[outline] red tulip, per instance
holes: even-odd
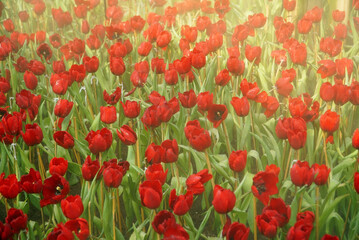
[[[211,106],[212,106],[213,102],[213,94],[209,92],[200,92],[197,97],[197,101],[198,109],[203,112],[208,111]]]
[[[18,234],[21,230],[25,230],[27,227],[27,222],[28,218],[26,213],[25,215],[21,209],[12,208],[8,210],[7,217],[6,216],[5,222],[10,225],[12,230],[14,234]]]
[[[320,126],[324,132],[325,131],[331,133],[335,132],[339,127],[340,117],[336,112],[332,112],[331,110],[327,110],[320,118]]]
[[[16,71],[19,72],[23,73],[24,72],[28,70],[28,61],[22,56],[21,56],[17,59],[16,64],[13,64],[15,68]]]
[[[254,28],[260,28],[264,26],[266,22],[267,18],[265,17],[263,13],[259,13],[257,14],[249,15],[248,18],[249,24]]]
[[[48,235],[46,239],[47,240],[60,239],[73,240],[74,238],[74,236],[70,229],[67,228],[63,223],[59,223]]]
[[[315,176],[314,181],[316,185],[323,185],[327,183],[327,180],[330,172],[330,168],[328,169],[329,168],[325,165],[320,165],[316,163],[314,164],[313,164],[311,168],[314,170],[314,174]]]
[[[100,163],[98,159],[92,161],[90,156],[87,156],[84,163],[83,164],[81,170],[84,180],[88,181],[92,181],[100,169]]]
[[[163,211],[158,212],[154,218],[153,222],[151,224],[155,232],[156,232],[159,234],[163,234],[167,229],[168,228],[173,225],[177,223],[176,222],[174,215],[170,212],[166,210],[161,210]]]
[[[57,174],[55,174],[50,177],[44,180],[42,195],[43,197],[40,201],[40,206],[42,207],[46,206],[50,204],[54,204],[58,203],[63,199],[64,199],[69,192],[69,184],[66,180],[66,179],[61,176]]]
[[[276,185],[278,182],[278,176],[272,172],[264,171],[259,171],[253,178],[253,184],[251,188],[253,195],[259,199],[264,205],[267,205],[269,201],[269,196],[278,193],[278,189]]]
[[[103,175],[104,182],[107,187],[116,188],[118,188],[122,181],[122,179],[127,170],[121,166],[114,162],[112,162],[107,165],[103,171],[102,175]]]
[[[57,174],[63,176],[64,176],[67,170],[68,166],[68,161],[63,158],[57,158],[55,157],[50,160],[49,169],[50,174],[53,175]]]
[[[230,74],[229,76],[229,71],[227,69],[223,69],[225,70],[220,71],[216,77],[215,78],[215,83],[220,86],[224,86],[228,84],[228,83],[231,78]]]
[[[116,122],[117,118],[116,107],[114,106],[101,106],[100,109],[100,117],[101,121],[107,124],[111,124],[115,122]]]
[[[54,93],[60,95],[64,95],[67,91],[68,88],[70,84],[70,76],[68,72],[63,72],[65,73],[55,74],[51,74],[50,81],[51,86]]]
[[[151,162],[154,164],[160,163],[164,161],[165,153],[164,147],[156,145],[153,143],[151,143],[147,148],[145,152],[145,156],[147,160],[147,162]]]
[[[311,232],[313,228],[313,224],[304,220],[300,220],[296,222],[294,226],[290,228],[287,234],[287,240],[294,240],[299,239],[308,240],[310,236]]]
[[[220,124],[224,121],[228,114],[228,110],[226,106],[227,105],[217,104],[212,104],[210,108],[208,110],[207,119],[211,122],[213,123],[213,127],[217,128]]]
[[[18,136],[20,133],[22,129],[22,119],[21,114],[17,112],[13,112],[13,114],[5,114],[2,119],[1,121],[6,134],[9,134],[14,136]]]
[[[77,218],[77,219],[67,221],[65,224],[65,227],[71,231],[76,234],[77,238],[80,240],[84,240],[88,239],[89,235],[89,227],[88,223],[85,219],[81,218]]]
[[[61,201],[61,207],[62,211],[67,218],[71,219],[75,219],[81,216],[82,212],[83,212],[84,208],[81,198],[79,195],[74,195],[76,196],[69,196]]]
[[[24,75],[24,80],[25,84],[28,89],[33,90],[37,87],[38,81],[37,77],[31,72],[26,70],[25,74]]]
[[[191,191],[187,191],[187,193],[186,194],[177,196],[176,193],[176,189],[172,189],[170,194],[169,201],[169,206],[173,211],[175,215],[181,216],[185,214],[191,209],[193,201],[193,195]]]
[[[136,143],[137,139],[136,131],[135,133],[132,128],[127,125],[123,125],[120,129],[120,131],[116,130],[117,134],[123,144],[124,143],[126,145],[132,145]]]
[[[110,69],[113,74],[118,76],[122,75],[125,72],[126,68],[126,67],[122,58],[123,57],[112,57],[111,55],[110,60]]]
[[[54,139],[57,144],[66,149],[70,149],[73,148],[74,144],[74,139],[71,134],[66,131],[58,131],[54,133],[53,136]]]
[[[190,89],[190,90],[183,93],[178,93],[178,98],[184,108],[191,108],[195,106],[197,102],[197,97],[193,89]]]
[[[196,69],[200,69],[205,66],[206,62],[206,57],[204,53],[200,51],[196,50],[193,50],[191,53],[191,62],[192,66],[196,68]]]
[[[208,169],[203,169],[197,173],[189,176],[186,181],[187,190],[192,192],[194,195],[198,195],[204,192],[205,190],[204,186],[203,184],[209,181],[212,177],[212,175],[210,174],[208,174]]]
[[[342,42],[339,40],[329,37],[327,38],[322,38],[320,42],[320,50],[325,53],[329,54],[331,57],[335,57],[336,56],[341,52],[342,48]]]
[[[293,11],[295,9],[296,5],[296,0],[283,0],[283,8],[284,8],[288,11]]]
[[[335,10],[333,10],[332,15],[334,21],[338,22],[342,22],[344,20],[345,16],[345,11],[340,11],[337,9]]]
[[[109,95],[105,89],[103,92],[103,97],[106,103],[110,105],[115,105],[120,100],[121,96],[121,90],[122,92],[121,88],[117,87],[114,92],[110,95]]]
[[[171,32],[167,31],[161,31],[157,37],[156,42],[157,46],[164,49],[165,48],[166,48],[172,39],[172,37]]]
[[[355,172],[354,177],[354,187],[357,193],[359,194],[359,172]]]
[[[352,140],[352,144],[354,148],[359,149],[359,129],[356,129],[353,134]]]
[[[20,108],[25,109],[29,108],[32,105],[33,95],[30,91],[24,89],[19,92],[21,93],[16,93],[16,103]]]
[[[139,187],[139,191],[142,205],[150,209],[155,209],[159,207],[161,203],[162,199],[162,186],[161,184],[158,180],[152,181],[145,180]]]
[[[320,96],[323,100],[324,101],[328,102],[333,100],[335,96],[335,90],[333,86],[332,86],[330,82],[325,82],[321,85],[320,92]]]
[[[246,45],[245,51],[245,55],[248,60],[248,61],[252,62],[255,61],[255,64],[258,65],[260,63],[261,59],[261,54],[262,50],[261,47],[257,46]]]
[[[97,155],[98,153],[103,152],[109,149],[112,144],[112,135],[111,131],[106,128],[103,128],[103,129],[95,131],[90,131],[86,137],[85,140],[88,141],[89,145],[89,148],[92,153]]]
[[[224,189],[219,185],[215,185],[213,192],[213,199],[212,203],[216,212],[217,212],[221,214],[225,214],[231,211],[234,207],[236,200],[236,198],[234,194],[231,190],[225,189]]]
[[[41,129],[36,122],[33,124],[26,124],[25,129],[25,133],[21,131],[21,134],[24,141],[28,146],[33,146],[38,144],[41,143],[41,142],[43,138],[43,133]]]
[[[283,200],[284,199],[278,198],[272,198],[270,201],[269,205],[265,207],[262,211],[262,213],[269,213],[270,217],[276,221],[278,225],[278,227],[284,227],[289,221],[291,214],[291,210],[290,206],[287,206]]]
[[[243,151],[239,150],[237,151],[232,151],[232,152],[229,157],[229,165],[232,170],[236,172],[240,172],[245,168],[247,160],[247,151],[245,150]]]
[[[289,78],[287,77],[285,78],[281,78],[277,80],[275,85],[279,94],[287,98],[293,89],[293,85],[291,83]]]
[[[211,146],[211,139],[208,131],[200,127],[198,121],[198,126],[195,126],[191,124],[195,121],[189,122],[187,122],[185,129],[184,129],[186,137],[189,141],[192,147],[198,151],[203,151],[207,148]]]
[[[312,21],[309,19],[303,18],[299,20],[297,25],[298,31],[299,33],[304,34],[308,34],[312,27]]]
[[[226,65],[229,72],[230,72],[234,75],[241,75],[243,74],[245,69],[245,65],[243,61],[238,59],[237,57],[230,57],[227,59],[227,63]]]
[[[307,131],[306,122],[301,118],[293,118],[290,122],[290,127],[287,131],[287,134],[288,140],[292,148],[297,149],[303,148],[306,142],[307,135]]]
[[[322,60],[318,62],[320,63],[318,64],[322,64],[321,65],[317,71],[317,73],[321,74],[321,77],[322,79],[333,76],[335,73],[336,75],[336,64],[331,60]]]
[[[312,183],[314,179],[314,169],[310,168],[308,162],[297,160],[296,163],[294,163],[290,170],[290,173],[291,179],[294,185],[301,187],[305,185],[310,186]]]
[[[69,101],[65,99],[59,99],[56,104],[54,109],[54,113],[57,117],[64,118],[71,112],[72,108],[74,103]]]
[[[169,226],[164,233],[164,237],[163,240],[167,240],[178,239],[188,240],[189,238],[189,236],[185,229],[180,225],[178,224],[173,224]]]
[[[157,74],[161,74],[165,72],[166,65],[164,61],[164,59],[160,58],[152,58],[151,61],[151,67],[152,71],[156,73]]]
[[[140,104],[138,102],[134,101],[125,100],[127,101],[125,103],[121,102],[123,108],[124,114],[126,117],[131,118],[136,118],[140,113]]]
[[[180,58],[182,59],[178,59],[173,62],[173,64],[176,70],[179,74],[185,74],[191,70],[191,62],[190,58],[184,57]]]
[[[167,175],[168,169],[164,172],[163,169],[162,165],[158,163],[157,163],[150,165],[147,169],[145,173],[146,177],[146,180],[152,181],[157,180],[159,180],[163,186],[164,182],[165,183]]]
[[[276,236],[277,232],[278,224],[274,217],[275,213],[271,211],[268,211],[256,216],[256,223],[258,227],[259,232],[263,234],[265,237],[269,238],[273,238]]]
[[[35,170],[32,168],[30,168],[30,170],[28,174],[26,175],[22,175],[20,180],[21,188],[27,193],[41,193],[43,187],[42,182],[41,175],[40,177],[40,172]]]
[[[11,174],[6,177],[8,178],[5,178],[5,173],[2,173],[0,176],[0,192],[2,196],[8,199],[12,199],[17,197],[16,196],[21,192],[21,187],[17,179],[15,174]]]
[[[91,73],[92,73],[96,72],[99,66],[99,59],[95,56],[91,57],[91,58],[87,56],[86,55],[83,59],[83,63],[86,69],[86,72]]]
[[[347,36],[347,26],[344,24],[339,23],[339,24],[335,26],[334,30],[334,34],[337,40],[338,39],[344,40]]]
[[[346,76],[346,72],[350,78],[353,71],[353,61],[351,59],[343,58],[341,59],[336,59],[335,64],[336,62],[337,76],[339,78],[343,78]]]
[[[172,139],[174,140],[166,140],[161,143],[161,147],[163,148],[164,153],[164,157],[162,162],[167,163],[172,163],[177,161],[179,153],[178,146],[176,139]]]
[[[139,55],[143,56],[147,56],[150,52],[152,48],[152,44],[149,42],[142,42],[138,48],[137,50]]]
[[[325,234],[321,239],[322,240],[339,240],[339,237],[330,235],[329,234]]]

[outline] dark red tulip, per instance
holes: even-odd
[[[75,219],[81,216],[82,212],[83,212],[84,208],[81,198],[79,195],[74,195],[76,196],[69,195],[65,200],[64,198],[61,202],[61,207],[62,211],[67,218],[71,219]]]
[[[208,111],[207,118],[209,121],[213,123],[213,127],[217,128],[226,118],[228,114],[228,110],[226,106],[227,105],[217,104],[212,104]]]
[[[158,117],[157,106],[155,105],[152,106],[146,109],[141,118],[141,120],[144,125],[146,129],[149,128],[155,128],[159,126],[160,126],[161,122],[159,116]]]
[[[299,239],[308,240],[311,234],[311,232],[313,228],[313,224],[307,221],[303,220],[300,220],[296,222],[294,226],[290,228],[287,234],[287,240],[294,240]]]
[[[18,13],[19,19],[20,17],[21,22],[27,22],[29,17],[29,14],[25,11],[21,11]]]
[[[325,234],[321,239],[322,240],[339,240],[339,237],[330,235],[329,234]]]
[[[69,101],[65,99],[59,99],[56,104],[54,109],[54,113],[57,117],[64,118],[68,116],[68,115],[71,111],[74,103]]]
[[[63,158],[57,158],[55,157],[50,160],[49,169],[50,174],[53,175],[57,174],[63,176],[64,176],[67,170],[68,166],[68,161]]]
[[[6,216],[5,222],[11,226],[13,233],[17,234],[22,230],[26,229],[27,227],[27,222],[28,218],[26,213],[25,215],[21,209],[12,208],[8,210],[7,217]]]
[[[145,176],[146,174],[146,180],[152,181],[157,180],[159,180],[163,186],[164,182],[165,183],[167,175],[168,169],[164,172],[163,169],[162,165],[160,163],[156,163],[151,165],[146,169]]]
[[[11,174],[6,177],[8,178],[5,178],[5,173],[2,173],[0,176],[0,192],[2,196],[8,199],[12,199],[17,197],[16,196],[21,192],[21,187],[17,179],[15,174]]]
[[[278,198],[272,198],[269,203],[269,205],[265,207],[262,211],[262,213],[268,213],[269,216],[277,222],[279,228],[280,227],[284,227],[289,221],[291,214],[291,210],[290,206],[287,206],[283,200],[284,199]]]
[[[65,227],[69,229],[71,231],[76,234],[77,238],[80,240],[84,240],[88,239],[89,235],[90,235],[89,230],[89,225],[86,219],[81,218],[77,218],[77,219],[67,221],[65,224]]]
[[[59,223],[48,235],[46,239],[47,240],[57,240],[61,239],[72,240],[74,239],[74,236],[70,229],[67,228],[63,223]]]
[[[70,149],[73,148],[74,144],[74,139],[72,135],[66,131],[56,131],[53,135],[53,137],[56,143],[60,146],[66,149]]]
[[[189,141],[192,147],[198,151],[203,151],[207,148],[211,146],[211,138],[208,131],[200,127],[198,121],[198,127],[196,123],[196,125],[192,125],[192,123],[196,122],[198,120],[194,120],[194,121],[187,122],[185,129],[184,129],[186,137]]]
[[[123,144],[124,143],[126,145],[131,145],[135,144],[137,140],[137,136],[135,131],[133,131],[133,129],[127,125],[123,125],[120,129],[120,131],[118,130],[116,130],[117,134]]]
[[[256,223],[258,227],[259,232],[268,238],[273,238],[275,237],[277,233],[278,223],[273,216],[275,215],[275,212],[271,211],[268,211],[256,216]]]
[[[336,112],[332,112],[331,110],[327,110],[320,118],[320,126],[323,131],[331,133],[335,132],[339,127],[340,117]]]
[[[100,109],[100,118],[102,122],[107,124],[111,124],[115,122],[116,122],[117,118],[116,107],[114,106],[101,106]]]
[[[67,180],[61,176],[57,174],[55,174],[50,177],[44,180],[43,189],[42,193],[43,197],[40,201],[40,206],[42,207],[46,206],[50,204],[54,204],[58,203],[63,199],[64,199],[69,192],[69,184]]]
[[[115,105],[119,101],[121,97],[121,93],[122,91],[120,87],[117,87],[114,92],[110,95],[109,95],[105,89],[103,92],[103,97],[106,103],[110,105]]]
[[[228,70],[227,69],[223,69],[225,70],[220,71],[216,77],[215,78],[215,83],[220,86],[224,86],[227,85],[231,78],[231,77]]]
[[[233,222],[233,223],[229,225],[227,230],[222,232],[225,232],[226,240],[238,239],[239,240],[247,240],[250,232],[250,228],[246,227],[244,224],[236,222]]]
[[[44,58],[47,63],[49,63],[50,58],[51,60],[52,55],[52,51],[49,45],[45,43],[41,43],[43,44],[40,44],[36,51],[37,55],[42,59]]]
[[[32,168],[30,168],[30,170],[28,174],[26,175],[22,175],[20,180],[21,188],[27,193],[41,193],[43,186],[41,177],[40,172],[35,170]]]
[[[215,185],[213,192],[213,199],[212,203],[216,212],[220,213],[221,214],[225,214],[231,211],[234,207],[236,200],[236,198],[234,194],[231,190],[227,189],[223,189],[220,185]]]
[[[193,195],[191,191],[187,191],[186,194],[177,196],[176,193],[176,189],[172,189],[170,194],[169,201],[169,206],[173,211],[175,215],[181,216],[185,214],[191,209],[193,201]]]
[[[24,141],[28,146],[33,146],[38,144],[41,143],[41,142],[43,138],[43,134],[42,130],[38,124],[36,123],[32,124],[26,124],[25,129],[25,133],[21,131],[21,134]]]
[[[172,163],[177,161],[179,153],[178,146],[176,139],[172,139],[174,140],[166,140],[161,143],[161,147],[163,148],[164,153],[164,157],[163,162],[166,163]]]
[[[311,168],[314,170],[314,174],[315,178],[314,179],[314,183],[317,185],[322,185],[326,184],[328,179],[329,175],[331,169],[329,168],[325,165],[320,165],[316,163],[314,164],[313,164]]]
[[[8,113],[3,117],[1,122],[5,131],[6,134],[9,134],[14,136],[18,136],[20,133],[22,129],[22,119],[21,114],[17,112],[13,112],[13,114],[8,114]]]
[[[175,224],[176,224],[175,216],[170,212],[166,210],[161,210],[163,211],[158,212],[154,218],[153,222],[151,224],[155,232],[156,232],[159,234],[163,234],[167,229],[169,227]]]
[[[16,71],[19,72],[23,73],[24,72],[28,70],[28,61],[23,57],[21,55],[17,60],[15,65],[15,63],[13,64],[15,68]]]
[[[253,178],[253,184],[251,188],[253,195],[259,199],[264,205],[267,205],[269,201],[269,196],[278,193],[278,189],[276,185],[278,182],[278,176],[272,172],[266,171],[259,171]]]
[[[150,209],[155,209],[159,207],[161,203],[162,199],[162,187],[161,183],[158,180],[152,181],[145,180],[139,187],[139,192],[141,200],[142,205]]]
[[[98,159],[92,161],[90,156],[87,156],[83,165],[82,166],[81,170],[84,180],[88,181],[92,181],[100,169],[100,163]]]
[[[19,92],[21,93],[16,93],[16,103],[20,108],[25,109],[29,108],[32,104],[33,98],[33,94],[29,91],[24,89]]]
[[[232,152],[229,157],[228,162],[229,160],[229,165],[232,170],[236,172],[240,172],[245,168],[247,160],[247,152],[246,150],[242,151],[243,150],[240,150],[236,151],[232,151]]]
[[[89,144],[89,148],[92,153],[97,155],[98,153],[103,152],[107,150],[111,147],[113,138],[112,136],[112,132],[106,128],[103,128],[103,129],[95,131],[90,131],[86,137],[85,139],[88,143]]]
[[[38,81],[37,77],[31,72],[26,70],[26,72],[24,74],[24,80],[25,84],[28,89],[33,90],[37,87]]]
[[[147,162],[151,162],[154,164],[160,163],[164,161],[165,153],[165,151],[163,147],[155,144],[153,143],[151,143],[147,148],[145,152],[145,156],[147,160]]]
[[[205,190],[204,186],[203,184],[209,181],[212,177],[212,175],[210,174],[208,174],[208,169],[203,169],[197,173],[189,176],[186,181],[187,190],[192,192],[194,195],[198,195],[204,192]]]
[[[167,240],[178,239],[188,240],[189,238],[189,236],[185,229],[180,225],[178,224],[173,224],[168,227],[164,233],[164,237],[163,240]]]
[[[305,161],[303,162],[299,160],[297,160],[296,163],[294,163],[290,170],[290,173],[291,179],[294,185],[301,187],[305,185],[310,186],[312,183],[314,179],[314,169],[310,168],[308,162]]]

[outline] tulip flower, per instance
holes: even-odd
[[[81,216],[82,212],[83,212],[84,208],[81,198],[79,195],[74,195],[76,196],[69,196],[61,201],[61,207],[62,211],[67,218],[71,219],[75,219]]]

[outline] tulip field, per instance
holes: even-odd
[[[235,240],[250,239],[305,240],[359,240],[359,71],[359,0],[326,1],[322,0],[249,0],[0,0],[0,240],[13,239],[85,240],[114,239],[179,240],[218,239]]]

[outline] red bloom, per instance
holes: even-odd
[[[83,59],[83,63],[85,67],[87,72],[89,73],[93,73],[96,72],[99,66],[99,59],[95,56],[91,57],[91,58],[87,56],[86,55]]]
[[[283,78],[283,77],[277,80],[275,85],[279,94],[287,98],[293,89],[293,85],[291,83],[290,78],[287,77]]]
[[[161,31],[157,37],[156,42],[157,46],[164,49],[166,48],[172,39],[172,36],[170,32],[168,31]]]
[[[225,214],[231,211],[234,207],[236,200],[236,198],[234,194],[231,190],[225,189],[224,189],[219,185],[215,185],[213,192],[213,199],[212,203],[216,211],[221,214]]]
[[[44,180],[43,190],[42,193],[43,197],[40,201],[40,206],[43,207],[50,204],[54,204],[58,203],[63,199],[64,199],[69,192],[69,184],[66,179],[61,176],[57,174],[55,174],[50,177]]]
[[[310,222],[304,220],[300,220],[296,222],[294,226],[289,229],[287,236],[287,240],[294,240],[299,239],[308,240],[310,236],[311,232],[313,228],[313,224]]]
[[[155,209],[159,207],[161,203],[162,199],[162,187],[161,183],[158,180],[152,181],[145,180],[139,187],[139,191],[142,205],[146,207],[151,209]]]
[[[86,76],[86,70],[84,65],[81,65],[73,64],[70,69],[69,72],[70,78],[72,82],[74,81],[78,82],[82,82]]]
[[[247,44],[245,50],[245,55],[248,60],[248,61],[252,62],[255,61],[255,64],[258,65],[260,63],[261,59],[261,54],[262,50],[261,47],[257,46],[253,46],[253,48],[251,45]]]
[[[191,122],[187,122],[185,129],[184,129],[186,137],[189,141],[192,147],[198,151],[203,151],[207,148],[211,146],[211,139],[208,131],[200,127],[198,121],[198,126],[192,125],[192,122],[196,121],[198,120],[190,121]]]
[[[240,60],[236,57],[229,57],[227,60],[227,64],[226,64],[228,71],[232,73],[234,75],[242,75],[244,73],[245,67],[244,61]]]
[[[347,34],[347,26],[344,24],[339,23],[339,24],[335,26],[334,30],[334,34],[337,40],[338,39],[344,40],[346,38]]]
[[[329,37],[327,38],[322,38],[320,42],[320,50],[325,53],[329,54],[331,57],[335,57],[336,56],[341,52],[342,48],[342,42],[339,40],[337,40]]]
[[[125,103],[121,102],[123,108],[124,114],[127,118],[136,118],[140,113],[140,104],[138,102],[134,101],[125,100],[127,101]]]
[[[283,43],[290,38],[294,30],[294,24],[289,22],[285,23],[284,22],[278,27],[280,28],[276,29],[275,33],[277,40],[279,43]]]
[[[24,75],[24,80],[25,84],[28,89],[33,90],[37,87],[38,81],[37,77],[31,72],[26,70],[25,74]]]
[[[332,86],[330,82],[325,82],[321,85],[320,92],[320,96],[323,100],[324,101],[328,102],[333,100],[335,96],[335,90],[333,86]]]
[[[197,97],[193,89],[190,89],[190,90],[183,93],[178,93],[178,98],[184,108],[191,108],[195,106],[197,102]]]
[[[276,211],[266,211],[261,214],[256,216],[256,223],[258,227],[259,232],[260,232],[265,236],[269,238],[273,238],[275,237],[277,233],[278,223],[274,217],[276,213],[274,212]]]
[[[287,206],[283,200],[284,199],[278,198],[272,198],[270,201],[269,205],[265,207],[262,211],[262,213],[269,213],[269,214],[273,220],[274,219],[277,223],[279,228],[280,227],[284,227],[289,221],[291,214],[291,210],[290,206]]]
[[[53,92],[56,94],[60,95],[64,95],[67,91],[68,87],[70,83],[70,77],[67,71],[63,73],[57,74],[51,74],[50,83],[52,87]]]
[[[46,239],[47,240],[58,240],[60,239],[73,240],[74,238],[73,234],[70,229],[67,228],[63,223],[59,223],[56,228],[54,228],[52,232],[49,233]]]
[[[123,57],[112,57],[111,55],[110,60],[110,69],[113,74],[119,76],[123,74],[125,72],[126,68],[125,64],[122,58]]]
[[[203,112],[208,111],[213,104],[213,94],[209,92],[202,92],[198,94],[197,99],[197,105],[199,110]]]
[[[192,66],[196,68],[196,69],[200,69],[205,66],[206,62],[206,57],[204,53],[200,51],[196,50],[193,50],[191,53],[191,62]]]
[[[217,85],[222,86],[228,85],[227,84],[231,78],[229,74],[229,71],[227,69],[223,69],[225,70],[220,71],[216,77],[215,76],[215,81]]]
[[[159,180],[163,186],[164,182],[165,183],[168,171],[168,168],[164,173],[162,165],[160,163],[156,163],[151,165],[147,168],[147,169],[145,173],[146,177],[146,180],[152,181],[157,180]]]
[[[236,112],[239,117],[244,117],[248,115],[250,106],[249,103],[248,99],[245,97],[240,98],[236,97],[232,97],[232,99],[231,103],[233,107],[235,112]]]
[[[49,169],[50,174],[53,175],[57,174],[63,176],[64,176],[67,170],[68,166],[68,161],[63,158],[57,158],[55,157],[50,160]]]
[[[151,67],[152,71],[156,73],[157,74],[161,74],[165,72],[166,65],[163,58],[152,58],[151,61]]]
[[[73,148],[74,144],[74,139],[71,134],[66,131],[58,131],[54,133],[53,136],[54,139],[57,144],[66,149],[70,149]]]
[[[310,168],[308,162],[305,161],[303,162],[299,160],[297,160],[293,165],[291,168],[290,173],[291,179],[294,185],[301,187],[305,185],[310,186],[312,183],[314,179],[314,169]]]
[[[212,104],[208,111],[207,118],[209,121],[213,123],[213,127],[217,128],[220,124],[224,121],[228,114],[228,110],[226,106],[227,105],[217,104]]]
[[[330,235],[329,234],[325,234],[321,239],[322,240],[339,240],[339,237]]]
[[[320,126],[324,132],[325,131],[331,133],[335,132],[339,127],[340,117],[336,112],[332,112],[331,110],[327,110],[320,118]]]
[[[184,57],[183,56],[180,60],[178,59],[173,62],[173,64],[176,70],[179,74],[185,74],[191,70],[191,62],[190,58]]]
[[[16,103],[20,108],[25,109],[29,108],[32,104],[33,98],[33,94],[29,91],[24,89],[19,92],[21,93],[16,93]]]
[[[111,131],[106,128],[104,128],[95,132],[96,131],[90,131],[86,137],[85,140],[88,141],[89,145],[89,148],[92,153],[97,155],[98,153],[103,152],[109,149],[112,144],[112,135]]]
[[[177,196],[176,193],[176,189],[172,189],[170,194],[169,201],[169,206],[173,211],[175,215],[181,216],[185,214],[189,211],[192,206],[193,200],[193,195],[191,191],[186,191],[188,192],[184,195],[181,195]]]
[[[297,149],[303,148],[306,142],[307,132],[306,122],[301,118],[292,118],[290,122],[290,127],[287,131],[287,135],[289,143],[290,144],[292,148]]]
[[[43,133],[40,127],[37,123],[33,123],[35,124],[26,124],[25,129],[25,133],[21,131],[21,134],[24,141],[28,146],[33,146],[38,144],[41,143],[41,142],[43,138]]]
[[[142,42],[138,48],[137,50],[139,55],[143,56],[147,56],[151,50],[152,48],[152,44],[149,42]]]
[[[261,171],[260,170],[253,178],[253,184],[251,188],[253,195],[259,199],[264,205],[267,205],[269,201],[269,196],[278,193],[278,189],[276,185],[278,182],[278,176],[276,176],[273,172]]]
[[[343,58],[341,59],[336,59],[335,61],[336,65],[337,75],[335,75],[339,78],[343,78],[346,76],[346,72],[350,78],[353,71],[353,61],[351,59]]]
[[[61,201],[61,207],[62,211],[67,218],[71,219],[75,219],[81,216],[82,213],[84,209],[84,207],[80,196],[78,195],[73,196],[71,195]]]
[[[249,24],[254,28],[260,28],[264,26],[266,22],[267,18],[265,17],[263,13],[257,13],[259,14],[249,15],[248,18]]]
[[[90,156],[87,156],[84,163],[83,164],[81,170],[84,180],[88,181],[92,181],[100,169],[100,163],[98,159],[92,161]]]
[[[22,175],[20,180],[21,188],[27,193],[41,193],[43,187],[40,173],[32,168],[30,168],[30,170],[28,174],[26,175]]]
[[[283,8],[284,8],[288,11],[293,11],[295,9],[296,5],[296,0],[283,0]]]
[[[357,149],[359,149],[359,129],[356,129],[353,134],[352,141],[352,146]]]
[[[14,64],[13,64],[15,68],[16,71],[18,72],[22,72],[22,73],[28,70],[28,62],[25,57],[20,56],[17,60],[16,62],[18,63]]]
[[[164,233],[164,237],[163,240],[167,240],[178,239],[188,240],[189,238],[189,236],[185,229],[180,225],[178,224],[173,224],[169,226]]]
[[[13,232],[13,233],[17,234],[22,230],[26,229],[27,227],[27,222],[28,218],[26,214],[25,215],[21,209],[12,208],[8,210],[7,217],[6,216],[5,222],[10,225]]]
[[[100,117],[101,121],[107,124],[111,124],[115,122],[116,122],[117,118],[116,107],[114,106],[101,106],[100,109]]]
[[[22,129],[22,121],[21,114],[17,112],[13,112],[13,114],[7,114],[2,118],[1,122],[5,131],[6,134],[9,134],[14,136],[18,136],[20,133]]]
[[[320,165],[316,163],[314,164],[313,164],[311,168],[314,170],[314,174],[315,176],[314,181],[316,185],[322,185],[326,184],[330,172],[330,168],[328,169],[329,168],[325,165]]]
[[[146,155],[147,162],[151,162],[155,164],[156,163],[160,163],[164,161],[165,153],[165,151],[163,147],[158,145],[156,145],[153,143],[151,143],[147,148],[145,152],[145,157]]]
[[[71,112],[72,108],[74,103],[69,101],[65,99],[59,99],[56,104],[54,109],[54,113],[57,117],[64,118]]]
[[[194,195],[198,195],[204,192],[205,190],[204,186],[203,184],[207,182],[211,179],[212,179],[212,175],[210,174],[208,174],[208,169],[203,169],[197,173],[189,176],[186,181],[187,190],[192,192]]]
[[[105,89],[103,92],[103,97],[106,103],[110,105],[114,105],[117,104],[117,103],[121,97],[121,88],[117,87],[114,92],[110,95],[109,95]]]
[[[163,211],[158,212],[154,218],[153,222],[151,224],[155,232],[159,233],[157,234],[162,234],[171,226],[176,224],[176,221],[174,215],[170,212],[166,210],[161,210]]]
[[[175,139],[171,140],[166,140],[161,143],[161,147],[163,148],[164,152],[164,158],[162,161],[162,162],[167,163],[172,163],[176,161],[177,161],[179,153],[177,140]]]
[[[123,144],[124,143],[126,145],[132,145],[136,143],[137,139],[136,131],[135,133],[132,128],[127,125],[123,125],[120,129],[120,131],[116,130],[117,134]]]
[[[304,34],[308,34],[312,27],[312,21],[309,19],[303,18],[299,20],[297,25],[298,31],[299,33]]]
[[[317,73],[321,74],[321,77],[322,79],[333,76],[335,73],[336,75],[336,64],[331,60],[322,60],[318,62],[320,63],[318,64],[322,64],[321,65],[317,71]]]
[[[2,196],[8,199],[12,199],[17,197],[16,196],[21,192],[21,187],[17,179],[15,174],[11,174],[6,177],[8,178],[5,178],[5,173],[2,173],[0,176],[0,192]]]
[[[239,150],[237,151],[232,151],[232,152],[229,157],[228,162],[229,160],[229,165],[232,170],[236,172],[240,172],[245,168],[247,160],[247,151],[245,150],[243,151]]]
[[[51,59],[52,55],[52,51],[48,44],[44,43],[40,44],[36,51],[37,55],[42,59],[43,57],[48,64],[50,59]]]
[[[102,174],[104,179],[104,182],[107,187],[117,188],[121,184],[123,176],[124,176],[129,168],[129,164],[127,161],[121,162],[117,162],[117,159],[112,159],[107,162],[104,162],[104,169]]]
[[[77,238],[81,239],[79,240],[84,240],[88,239],[89,235],[89,227],[88,223],[85,219],[81,218],[77,218],[77,219],[67,221],[65,224],[65,227],[76,234]]]

